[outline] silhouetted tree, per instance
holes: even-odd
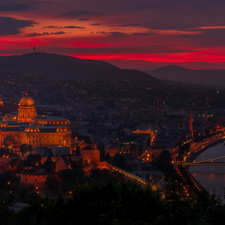
[[[48,156],[44,164],[44,168],[45,168],[47,172],[54,172],[55,168],[55,164],[52,160],[50,156]]]
[[[17,144],[13,136],[10,134],[11,135],[7,135],[3,140],[3,146],[8,149],[14,149],[15,148]]]

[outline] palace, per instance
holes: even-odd
[[[12,112],[5,114],[0,123],[0,148],[6,147],[3,145],[8,138],[14,138],[16,145],[15,149],[19,149],[20,145],[25,144],[32,145],[32,148],[40,148],[48,146],[65,146],[71,148],[71,136],[70,121],[64,118],[59,117],[55,116],[43,115],[37,115],[35,105],[33,100],[27,92],[26,94],[20,101],[18,105],[18,112]],[[1,99],[0,100],[1,107],[4,105]]]

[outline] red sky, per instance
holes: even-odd
[[[134,68],[144,70],[150,70],[161,66],[173,64],[183,66],[189,68],[214,68],[216,69],[225,68],[225,15],[224,11],[225,1],[221,0],[191,0],[187,1],[177,0],[159,0],[155,1],[149,0],[115,0],[111,1],[99,0],[65,0],[43,1],[1,0],[0,5],[0,55],[22,54],[32,52],[34,45],[38,51],[69,55],[85,59],[93,59],[104,60],[122,68]]]

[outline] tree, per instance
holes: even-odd
[[[45,188],[51,191],[53,191],[55,185],[58,181],[55,176],[48,176],[45,182]]]
[[[24,154],[22,155],[28,154],[29,155],[32,151],[33,150],[31,145],[26,144],[22,144],[21,146],[20,144],[20,151]]]
[[[6,203],[9,205],[11,205],[13,202],[15,198],[15,196],[11,193],[9,193],[6,197]]]
[[[3,146],[8,149],[14,149],[15,148],[17,144],[13,136],[10,134],[11,135],[7,135],[3,140]]]
[[[23,169],[23,164],[22,160],[19,159],[19,158],[15,158],[11,160],[10,165],[13,170],[18,173]]]
[[[29,166],[36,167],[37,165],[41,165],[41,158],[40,154],[29,154],[26,161],[24,163],[26,166],[31,167]]]
[[[162,163],[170,163],[171,161],[171,157],[169,151],[162,151],[160,155],[159,156],[158,161]]]
[[[84,163],[82,158],[81,157],[77,164],[79,167],[84,167]]]
[[[77,167],[73,169],[68,169],[59,171],[58,173],[58,177],[60,181],[65,182],[74,182],[74,180],[83,178],[84,174],[84,172],[81,168]]]
[[[52,160],[50,156],[48,156],[44,164],[44,166],[47,172],[53,172],[55,169],[55,164]]]

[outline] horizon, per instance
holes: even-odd
[[[178,67],[186,69],[195,70],[225,70],[225,66],[224,68],[213,69],[207,68],[189,68],[182,66],[174,64],[169,64],[169,63],[163,66],[157,67],[156,67],[150,70],[146,70],[138,68],[123,68],[118,66],[119,67],[117,68],[126,69],[138,70],[144,72],[150,72],[154,70],[161,69],[159,68],[167,67],[171,66]],[[19,54],[0,54],[0,58],[2,56],[20,56],[28,54],[32,54],[34,52],[27,52],[29,53]],[[40,52],[35,52],[38,53],[52,54],[66,56],[77,58],[79,59],[83,59],[84,58],[80,58],[76,56],[67,55],[54,53]],[[106,61],[106,60],[97,60],[99,61],[104,61],[113,65],[116,66],[118,65],[116,65]],[[86,59],[89,60],[96,60],[98,59]]]
[[[225,3],[220,0],[213,2],[200,0],[187,2],[182,2],[175,0],[169,3],[164,0],[158,1],[134,0],[128,4],[125,0],[116,1],[107,3],[101,0],[96,0],[94,3],[89,0],[73,2],[72,0],[41,1],[9,0],[2,0],[0,6],[1,41],[0,46],[0,55],[11,55],[24,54],[31,50],[34,46],[41,51],[62,54],[84,59],[102,60],[124,69],[136,69],[144,71],[148,71],[168,65],[175,65],[191,69],[225,69],[225,54],[224,36],[225,32],[223,7]]]

